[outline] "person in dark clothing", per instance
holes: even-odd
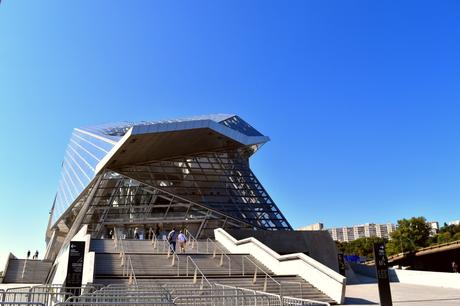
[[[32,251],[28,250],[27,254],[27,258],[28,260],[31,254],[31,252]]]
[[[175,253],[176,247],[176,235],[177,237],[176,232],[174,227],[169,233],[167,237],[168,241],[170,245],[170,249],[171,249],[173,253]]]
[[[38,259],[38,258],[39,253],[37,249],[33,257],[33,259]]]
[[[157,224],[155,228],[155,233],[154,233],[156,238],[159,239],[160,235],[160,228],[158,224]]]

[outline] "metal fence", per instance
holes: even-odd
[[[41,303],[29,302],[0,302],[0,305],[3,306],[3,305],[6,306],[45,306],[45,305]]]
[[[235,306],[239,305],[252,306],[281,306],[280,301],[275,298],[265,295],[231,295],[215,296],[217,295],[209,296],[195,295],[193,296],[181,296],[174,299],[173,301],[175,305],[198,306]]]
[[[14,305],[49,306],[59,305],[66,306],[75,306],[79,305],[92,306],[120,305],[127,306],[136,306],[163,305],[167,306],[180,305],[193,306],[197,305],[212,306],[256,305],[261,306],[301,306],[306,305],[329,306],[328,303],[284,296],[277,294],[232,286],[213,283],[205,283],[208,287],[198,282],[194,284],[188,283],[145,283],[133,285],[123,284],[114,284],[103,287],[95,285],[80,287],[66,287],[59,285],[46,285],[31,287],[13,288],[0,293],[1,299],[0,306]],[[79,295],[73,294],[78,291]]]

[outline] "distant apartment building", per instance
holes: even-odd
[[[316,224],[311,224],[297,229],[297,230],[304,231],[308,231],[323,230],[324,228],[324,224],[322,223],[314,223]]]
[[[436,221],[430,221],[432,222],[428,222],[431,228],[430,233],[431,237],[432,236],[436,235],[439,231],[439,223]]]
[[[352,227],[344,227],[332,228],[328,229],[334,241],[347,242],[352,241],[360,238],[367,237],[377,237],[389,239],[390,234],[396,229],[396,225],[391,223],[381,224],[367,223],[367,224],[351,226]]]

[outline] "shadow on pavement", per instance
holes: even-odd
[[[379,305],[379,304],[365,299],[359,298],[350,297],[346,297],[345,301],[345,305],[351,305]]]

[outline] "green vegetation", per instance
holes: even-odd
[[[429,246],[429,240],[431,227],[424,217],[413,217],[409,219],[398,220],[397,225],[397,229],[392,233],[390,235],[391,238],[386,247],[388,255],[404,252],[410,251],[414,251],[419,248]]]
[[[460,225],[448,225],[444,222],[444,226],[440,228],[440,232],[429,239],[429,245],[445,243],[460,240]]]
[[[397,221],[397,228],[394,232],[390,234],[391,239],[388,241],[378,237],[362,238],[349,242],[337,242],[337,247],[339,251],[346,255],[354,255],[365,256],[369,259],[373,259],[373,244],[376,242],[386,242],[387,255],[392,255],[404,252],[411,252],[423,247],[460,240],[460,225],[447,225],[445,222],[437,234],[430,236],[431,231],[431,227],[424,217],[413,217],[409,219],[402,219]]]
[[[348,255],[353,255],[364,256],[369,259],[373,259],[373,244],[375,243],[386,242],[386,240],[382,238],[376,237],[372,237],[368,238],[366,237],[364,238],[360,238],[350,242],[337,242],[337,247],[343,254]]]

